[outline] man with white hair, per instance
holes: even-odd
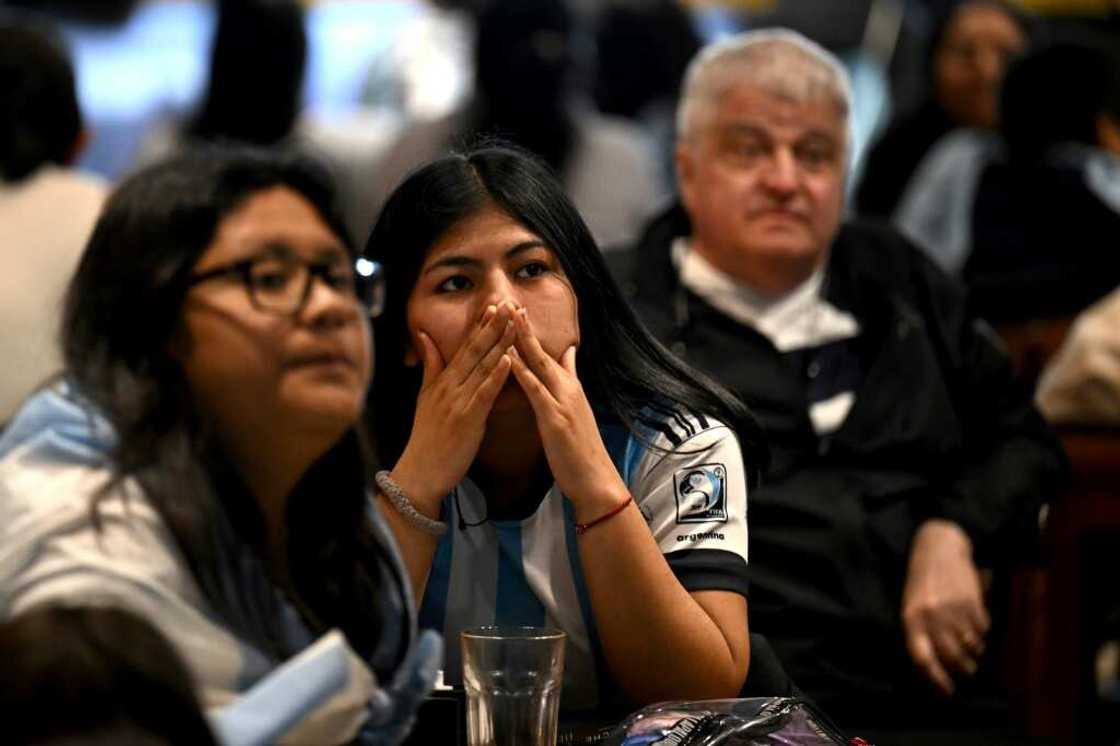
[[[689,68],[679,111],[676,160],[682,203],[650,224],[644,237],[631,251],[610,258],[638,311],[659,339],[745,398],[767,430],[773,456],[761,487],[751,494],[751,628],[768,636],[797,684],[842,723],[890,727],[958,724],[985,711],[974,706],[991,661],[990,618],[980,567],[1000,569],[1035,546],[1040,508],[1053,494],[1064,464],[1056,442],[1018,384],[991,334],[967,316],[960,290],[888,227],[841,223],[848,148],[848,77],[833,55],[793,31],[748,32],[702,50]]]

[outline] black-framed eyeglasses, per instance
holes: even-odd
[[[355,298],[371,317],[378,317],[384,308],[385,282],[382,265],[363,257],[351,260],[349,256],[326,262],[311,262],[287,256],[263,255],[207,270],[190,278],[189,287],[220,277],[235,275],[247,290],[251,304],[259,310],[279,315],[295,315],[301,311],[309,298],[313,279],[318,278],[334,291]]]

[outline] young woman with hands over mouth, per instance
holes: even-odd
[[[460,669],[457,637],[462,628],[485,624],[556,626],[568,634],[562,710],[609,710],[663,700],[737,696],[748,670],[746,492],[761,452],[756,425],[743,404],[666,352],[638,323],[611,279],[592,237],[551,173],[531,156],[498,146],[438,160],[413,174],[391,195],[370,237],[367,254],[386,268],[386,312],[374,323],[378,371],[371,409],[382,463],[393,468],[378,475],[381,509],[397,538],[421,607],[420,624],[445,633],[445,677],[456,682]],[[747,439],[745,464],[736,433]]]

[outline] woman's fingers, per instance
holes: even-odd
[[[460,385],[465,383],[483,359],[499,342],[508,327],[513,310],[511,304],[504,303],[497,305],[491,305],[486,308],[479,323],[466,342],[456,353],[448,367],[453,373],[455,383]]]
[[[561,365],[568,373],[574,377],[578,378],[576,367],[577,348],[574,344],[566,350],[561,359]]]
[[[488,379],[495,368],[514,342],[516,335],[516,331],[512,322],[510,321],[496,343],[489,349],[463,383],[464,390],[470,391],[482,385],[484,381]]]
[[[526,365],[536,377],[542,383],[551,391],[557,391],[561,380],[560,376],[561,366],[548,355],[533,332],[528,319],[528,309],[522,308],[514,315],[514,321],[517,328],[517,349]]]
[[[518,349],[514,348],[509,354],[513,374],[529,400],[539,422],[545,413],[548,406],[557,406],[558,402],[551,392],[525,362]]]
[[[423,369],[421,388],[426,389],[442,372],[445,366],[442,356],[434,343],[426,333],[418,330],[417,335],[420,348],[420,356]]]
[[[481,381],[473,393],[470,403],[470,407],[480,411],[488,412],[505,384],[511,371],[512,363],[510,351],[513,348],[507,348],[497,359],[493,367]]]

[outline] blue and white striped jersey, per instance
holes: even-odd
[[[486,516],[485,495],[467,478],[444,501],[442,512],[451,527],[438,544],[420,612],[420,626],[441,631],[445,637],[445,681],[461,682],[459,631],[477,625],[548,625],[564,630],[568,637],[561,709],[571,712],[612,704],[618,696],[602,657],[580,561],[572,503],[553,484],[534,513],[524,520],[488,521],[464,527],[459,519],[472,524]],[[672,416],[642,434],[651,447],[619,425],[601,426],[602,438],[673,572],[687,591],[724,590],[746,595],[748,546],[746,476],[739,444],[731,428],[703,416]]]

